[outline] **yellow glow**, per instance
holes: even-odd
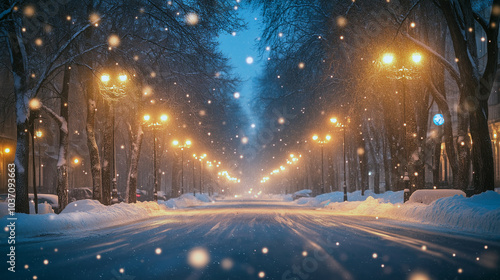
[[[4,151],[6,154],[10,153],[11,149],[10,151],[10,148],[5,148]]]
[[[103,74],[101,77],[101,81],[105,83],[109,82],[110,80],[110,76],[107,74]]]
[[[384,55],[382,61],[384,62],[382,63],[388,64],[392,64],[394,60],[394,55],[389,53]]]
[[[316,141],[317,139],[318,141],[318,136],[316,135],[315,135],[311,138]]]
[[[326,139],[328,142],[331,138],[331,136],[329,135],[328,136],[327,134]]]
[[[294,154],[290,154],[290,157],[293,158],[295,157]]]
[[[79,163],[79,159],[77,158],[76,157],[73,161],[74,164],[78,164]]]
[[[119,80],[122,82],[126,82],[127,80],[127,75],[123,74],[119,75]]]
[[[336,118],[332,118],[330,119],[331,123],[337,123],[337,119]]]
[[[167,121],[168,120],[168,116],[164,114],[163,115],[162,114],[160,118],[161,120],[162,121]]]
[[[422,58],[421,54],[417,53],[413,53],[415,54],[412,54],[412,60],[416,63],[420,63]]]
[[[175,140],[172,142],[174,146],[178,146],[179,145],[179,141]]]
[[[36,110],[40,109],[42,105],[41,104],[40,100],[36,98],[34,98],[29,101],[29,108],[32,110]]]
[[[149,121],[150,119],[150,115],[144,115],[144,117],[143,117],[145,121]]]
[[[184,143],[188,146],[189,146],[193,143],[189,140],[188,140]]]

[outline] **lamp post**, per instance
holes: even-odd
[[[117,62],[112,69],[107,69],[109,73],[103,73],[100,80],[99,87],[104,98],[109,102],[111,117],[111,139],[112,147],[110,156],[111,160],[110,162],[112,174],[111,182],[112,186],[112,197],[110,198],[109,190],[105,190],[104,188],[109,187],[103,185],[103,190],[102,199],[106,204],[109,197],[111,202],[112,198],[117,196],[117,189],[115,149],[115,121],[114,102],[124,97],[126,93],[125,92],[126,84],[128,80],[128,76],[119,69],[116,69],[118,64]]]
[[[345,147],[346,141],[345,143],[347,125],[345,124],[340,123],[337,118],[334,117],[330,119],[330,121],[334,126],[334,127],[342,129],[343,133],[343,146],[342,144],[343,150],[343,187],[344,197],[344,201],[348,201],[347,194],[346,175],[346,151]],[[349,118],[348,121],[349,123]]]
[[[161,114],[158,118],[154,119],[152,119],[151,115],[147,114],[143,116],[144,121],[147,126],[148,127],[152,129],[153,133],[154,142],[153,153],[153,165],[154,193],[154,201],[158,201],[158,190],[157,169],[157,140],[156,131],[161,128],[162,128],[168,119],[168,116],[165,114]]]
[[[181,152],[181,161],[182,165],[181,172],[181,194],[184,194],[184,149],[190,148],[190,147],[192,143],[190,140],[187,140],[183,143],[185,144],[180,144],[180,142],[176,140],[173,141],[173,146],[180,148]]]
[[[331,137],[330,135],[326,135],[324,139],[320,139],[318,135],[315,135],[311,138],[315,141],[320,145],[321,149],[321,174],[322,172],[321,179],[322,184],[321,188],[321,192],[323,195],[324,191],[324,144],[328,143],[331,139]]]
[[[407,136],[406,109],[406,80],[417,78],[419,77],[415,74],[416,70],[412,68],[408,68],[404,64],[394,65],[395,58],[394,54],[390,53],[385,53],[382,58],[382,62],[387,66],[393,66],[389,69],[393,72],[386,76],[389,78],[395,79],[402,80],[403,105],[403,118],[404,138],[403,143],[405,160],[404,165],[404,173],[403,177],[404,185],[404,202],[408,201],[412,191],[409,185],[410,180],[408,170],[408,159]],[[416,52],[411,55],[411,61],[415,66],[420,64],[422,57],[421,53]]]

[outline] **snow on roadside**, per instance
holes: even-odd
[[[380,197],[376,198],[369,196],[363,201],[352,201],[344,203],[325,201],[320,202],[319,205],[330,211],[341,214],[373,216],[432,225],[441,226],[467,232],[493,234],[500,235],[500,194],[493,191],[488,191],[468,198],[458,195],[438,199],[428,205],[417,203],[396,203],[392,202],[398,192],[388,195],[389,198]]]
[[[394,192],[390,191],[380,194],[376,194],[370,190],[366,191],[364,196],[361,195],[361,191],[356,191],[352,193],[348,193],[348,201],[363,201],[367,199],[367,197],[372,197],[377,199],[381,199],[383,202],[398,203],[403,203],[403,192],[401,191]],[[308,197],[300,198],[294,202],[299,205],[314,207],[323,207],[327,204],[333,202],[343,202],[343,198],[344,196],[343,192],[333,192],[319,195],[315,197]]]
[[[213,202],[213,200],[206,194],[202,194],[198,193],[197,192],[196,197],[191,193],[187,194],[184,194],[177,198],[170,199],[166,201],[160,200],[159,199],[158,204],[164,205],[169,208],[174,209],[184,208],[188,207],[204,205],[204,204]]]
[[[176,209],[205,204],[209,201],[213,201],[206,195],[197,195],[195,199],[194,195],[186,194],[178,198],[172,199],[167,201],[151,202],[138,202],[134,204],[121,203],[108,206],[103,205],[98,201],[89,199],[76,201],[71,203],[59,214],[32,215],[16,213],[17,220],[16,229],[21,233],[19,237],[31,237],[52,234],[63,234],[85,230],[94,230],[128,223],[152,217],[164,215],[168,213],[169,208]],[[0,219],[2,224],[7,224],[8,215]]]

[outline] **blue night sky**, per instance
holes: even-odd
[[[224,34],[219,37],[220,49],[228,59],[233,67],[233,73],[237,75],[242,81],[236,91],[240,93],[239,103],[242,109],[242,113],[248,118],[250,122],[257,125],[258,119],[252,112],[250,105],[255,96],[254,91],[255,78],[257,78],[263,66],[263,62],[259,57],[257,45],[260,34],[260,27],[262,24],[259,17],[259,11],[254,9],[247,4],[238,3],[238,10],[234,11],[246,22],[247,28],[236,32],[236,34]],[[248,63],[246,59],[250,57],[253,58],[253,63]]]

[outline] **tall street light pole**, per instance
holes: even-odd
[[[157,119],[152,119],[150,115],[146,114],[143,118],[147,127],[150,127],[153,131],[154,144],[153,151],[153,167],[154,193],[154,201],[158,200],[158,181],[157,172],[158,174],[157,165],[157,133],[156,131],[163,127],[163,126],[166,122],[168,120],[168,116],[165,114],[159,115],[161,116]]]
[[[406,80],[413,79],[412,72],[416,72],[414,70],[403,65],[399,67],[393,67],[392,75],[388,75],[389,78],[402,79],[403,107],[403,131],[404,135],[403,144],[405,160],[404,165],[404,173],[403,177],[404,185],[404,202],[408,201],[409,198],[413,191],[409,186],[410,180],[408,170],[408,158],[407,135],[406,108]],[[394,54],[388,53],[382,57],[382,62],[388,66],[393,65],[395,58]],[[421,54],[417,53],[413,53],[411,56],[411,61],[416,65],[420,64],[422,58]]]
[[[320,139],[318,135],[315,135],[311,138],[315,141],[320,145],[321,149],[321,181],[322,183],[321,188],[321,192],[322,194],[325,193],[324,178],[324,144],[328,143],[331,140],[331,136],[330,135],[326,135],[324,139]]]
[[[346,136],[346,131],[347,125],[345,124],[340,123],[337,118],[334,117],[330,119],[330,122],[337,128],[342,129],[343,133],[343,143],[342,147],[343,151],[343,183],[344,201],[348,201],[347,195],[346,172],[346,146],[345,148],[346,140],[345,142]],[[349,122],[349,119],[347,119],[347,122]]]
[[[104,72],[101,76],[101,83],[99,83],[100,88],[103,95],[109,104],[111,117],[111,141],[112,145],[110,153],[111,163],[110,161],[111,177],[111,198],[109,195],[108,190],[104,190],[104,188],[109,187],[103,185],[103,192],[102,197],[104,201],[110,198],[109,204],[115,198],[117,198],[117,174],[116,170],[115,133],[115,109],[114,102],[124,97],[126,93],[125,92],[126,82],[128,81],[128,77],[125,73],[121,73],[120,74],[121,70],[116,71],[117,69],[107,69],[113,73],[113,75]],[[114,68],[118,65],[117,62]],[[108,203],[108,200],[103,202]]]
[[[184,144],[181,145],[178,140],[174,140],[173,143],[173,145],[181,149],[181,162],[182,166],[181,171],[181,194],[184,194],[184,148],[190,148],[190,147],[192,143],[190,140],[186,140]]]

